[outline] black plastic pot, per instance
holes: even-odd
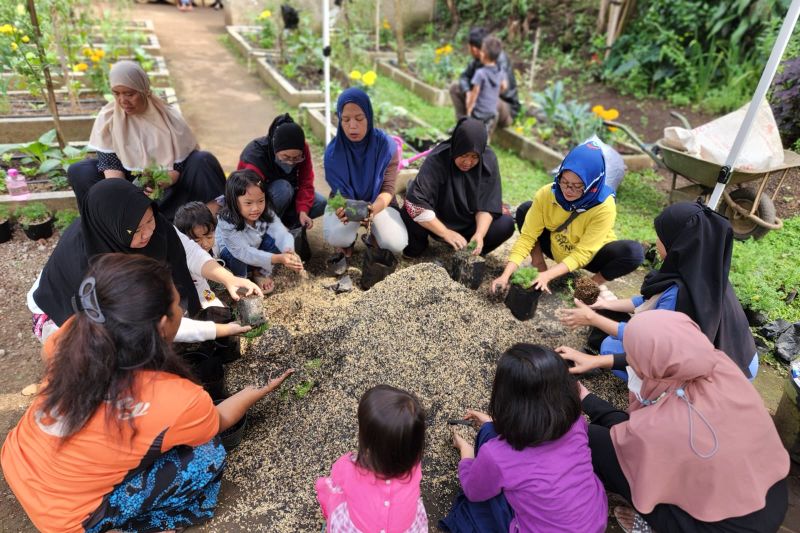
[[[225,387],[224,370],[222,363],[218,358],[201,351],[183,353],[184,359],[192,369],[195,375],[201,382],[204,388],[209,394],[213,400],[223,400],[229,396]]]
[[[369,216],[368,202],[359,200],[353,200],[347,199],[344,210],[349,222],[359,222],[365,219]]]
[[[507,295],[505,299],[505,304],[510,310],[513,316],[519,320],[523,321],[531,319],[535,314],[542,291],[533,288],[525,289],[517,285],[511,284]]]
[[[294,246],[295,251],[302,261],[306,262],[310,260],[312,256],[312,251],[308,239],[305,226],[295,235],[295,242]]]
[[[455,253],[451,259],[449,272],[452,279],[474,290],[478,288],[482,282],[485,271],[485,259],[479,256],[472,256],[470,252],[464,251],[460,251]]]
[[[368,247],[364,255],[360,285],[363,290],[367,290],[377,283],[384,279],[396,269],[398,262],[395,256],[389,251],[374,247]]]
[[[46,239],[52,236],[54,231],[53,218],[51,217],[48,221],[36,224],[30,224],[26,226],[23,226],[23,231],[30,240],[36,241],[40,239]]]
[[[241,356],[240,345],[238,337],[226,337],[208,341],[202,344],[202,351],[210,356],[218,359],[221,363],[226,364],[238,360]],[[198,320],[212,321],[221,324],[233,322],[233,316],[231,310],[226,307],[211,306],[202,310],[197,317]]]
[[[0,224],[0,244],[11,240],[12,236],[12,228],[10,220],[6,220]]]
[[[236,448],[241,442],[244,436],[246,430],[248,419],[248,415],[246,412],[243,417],[232,426],[226,430],[220,433],[220,439],[227,453]],[[215,400],[214,404],[219,404],[223,400]]]
[[[255,295],[240,298],[237,303],[237,312],[239,323],[243,325],[248,325],[254,327],[260,326],[266,322],[261,296]]]

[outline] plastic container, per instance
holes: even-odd
[[[365,201],[346,199],[345,213],[349,222],[359,222],[364,220],[369,216],[370,212],[368,207],[369,203]]]
[[[10,168],[7,172],[6,181],[6,187],[13,200],[18,201],[24,201],[30,199],[30,191],[26,180],[24,176],[20,175],[18,170],[14,168]]]
[[[48,239],[53,235],[54,229],[54,221],[52,217],[50,219],[44,222],[36,224],[30,224],[26,226],[23,226],[23,231],[28,238],[33,241],[37,241],[41,239]]]
[[[455,253],[451,259],[449,271],[451,278],[469,288],[474,290],[479,287],[483,279],[485,271],[485,259],[479,256],[473,256],[470,251],[463,250]]]
[[[11,240],[12,236],[12,229],[10,220],[6,220],[0,224],[0,244]]]
[[[531,319],[535,314],[542,291],[533,288],[525,289],[515,284],[511,284],[507,295],[505,299],[505,304],[516,319],[523,321]]]
[[[391,252],[374,247],[369,247],[364,254],[362,268],[362,273],[360,281],[360,285],[363,290],[367,290],[377,283],[383,280],[390,274],[394,272],[397,267],[398,262],[395,256]]]
[[[225,387],[224,370],[222,363],[219,359],[201,351],[196,351],[183,354],[184,359],[192,369],[195,375],[201,382],[204,388],[209,394],[213,400],[222,400],[228,397],[227,391]]]

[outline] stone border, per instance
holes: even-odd
[[[11,195],[0,195],[0,204],[12,207],[11,212],[15,211],[16,206],[23,205],[30,202],[41,202],[45,204],[54,212],[70,208],[77,209],[77,202],[74,194],[72,190],[66,191],[54,191],[31,193],[28,199],[24,201],[15,200]]]
[[[441,106],[450,105],[450,99],[449,92],[432,86],[419,80],[410,74],[394,66],[387,60],[378,60],[376,66],[377,72],[388,77],[414,93],[427,102],[437,106]]]
[[[242,56],[246,58],[250,56],[259,57],[271,54],[276,53],[276,49],[266,49],[253,47],[243,34],[245,30],[260,30],[260,26],[248,25],[235,25],[231,26],[226,26],[227,35],[232,39],[233,44]]]
[[[50,115],[34,117],[0,117],[0,144],[17,144],[35,141],[43,134],[53,128],[53,121]],[[90,135],[98,109],[93,112],[83,115],[65,116],[60,118],[66,141],[86,142]],[[180,111],[174,89],[167,87],[165,88],[155,88],[165,100]]]
[[[510,128],[503,128],[494,130],[492,140],[499,146],[513,151],[522,159],[542,164],[546,170],[559,166],[566,154],[557,151],[535,140],[522,136]],[[635,171],[653,168],[655,163],[649,156],[643,153],[636,153],[622,156],[628,171]],[[625,144],[626,147],[639,151],[635,147]]]

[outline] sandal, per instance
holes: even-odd
[[[652,529],[640,514],[630,507],[624,506],[616,506],[613,511],[614,516],[620,528],[627,533],[653,533]],[[629,522],[631,516],[624,516],[628,513],[632,513],[632,523]]]

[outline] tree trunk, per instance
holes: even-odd
[[[407,64],[405,54],[404,32],[403,11],[403,0],[394,0],[395,29],[395,33],[397,41],[397,56],[398,66],[405,69]]]
[[[456,5],[455,0],[447,0],[446,3],[451,17],[450,40],[452,41],[455,37],[458,31],[460,24],[460,18],[457,6]]]
[[[46,88],[46,99],[53,118],[57,139],[61,149],[65,148],[66,144],[61,125],[56,102],[52,79],[50,73],[50,69],[46,59],[46,55],[42,45],[42,36],[36,11],[35,0],[27,0],[29,14],[35,34],[37,53],[42,65]]]
[[[375,0],[375,52],[380,52],[380,32],[382,24],[381,25],[380,8],[380,0]]]

